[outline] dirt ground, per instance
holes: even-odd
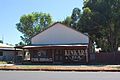
[[[34,70],[38,71],[36,70],[41,71],[39,70],[44,71],[118,71],[116,72],[120,71],[120,65],[84,65],[70,66],[56,65],[14,65],[10,66],[0,66],[0,70],[29,70],[27,71],[31,70],[35,71]]]

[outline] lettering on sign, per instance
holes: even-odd
[[[52,58],[31,58],[32,61],[42,61],[40,62],[45,61],[52,61]]]
[[[87,52],[87,48],[86,50],[65,50],[65,58],[66,60],[79,61],[84,58],[85,58]]]
[[[38,61],[38,58],[31,58],[31,61]]]

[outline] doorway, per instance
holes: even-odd
[[[55,63],[63,63],[63,51],[61,50],[55,50],[54,55],[54,59]]]

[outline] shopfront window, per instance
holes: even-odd
[[[3,51],[0,51],[0,56],[3,56]]]

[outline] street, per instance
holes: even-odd
[[[55,72],[39,71],[0,71],[0,80],[120,80],[120,73],[118,72]]]

